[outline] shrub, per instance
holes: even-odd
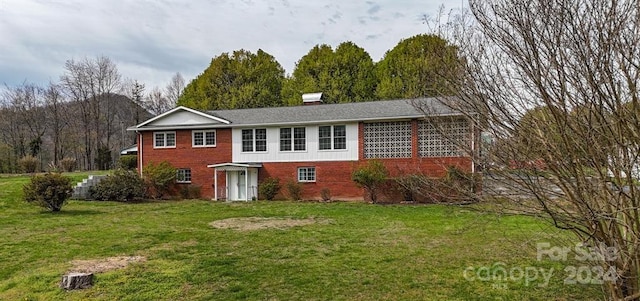
[[[420,199],[420,196],[424,196],[427,190],[431,187],[430,183],[430,179],[425,176],[421,174],[409,174],[398,177],[394,179],[395,182],[401,190],[403,197],[404,201],[414,202]]]
[[[200,199],[201,197],[201,186],[192,185],[188,184],[190,185],[182,185],[180,189],[180,194],[183,199]]]
[[[18,160],[18,164],[20,168],[21,171],[25,173],[34,173],[38,170],[39,160],[32,156],[28,155]]]
[[[71,172],[75,171],[76,167],[76,159],[72,158],[64,158],[59,162],[59,166],[61,170],[67,172]]]
[[[96,185],[90,188],[89,193],[90,197],[96,200],[105,201],[109,200],[116,201],[123,201],[128,202],[144,196],[145,188],[144,180],[134,171],[119,169],[112,174],[107,176]]]
[[[454,166],[447,167],[445,176],[441,178],[432,178],[419,174],[410,174],[395,178],[394,181],[401,190],[404,195],[404,201],[410,201],[445,203],[457,203],[462,201],[466,202],[476,200],[475,192],[479,183],[478,179],[474,174],[466,172]]]
[[[127,170],[131,170],[136,169],[137,165],[137,155],[121,155],[118,162],[119,167]]]
[[[381,184],[386,180],[388,173],[386,167],[380,161],[374,160],[370,160],[366,165],[359,168],[355,170],[352,174],[352,180],[359,186],[364,188],[367,192],[370,197],[372,203],[376,204],[377,200],[378,191]]]
[[[331,196],[329,188],[326,188],[326,187],[322,189],[320,193],[322,201],[327,202],[331,201]]]
[[[153,198],[160,198],[167,193],[175,182],[176,174],[176,168],[172,166],[169,162],[165,161],[158,164],[151,163],[144,167],[143,172],[145,182],[147,186],[151,190],[151,194]]]
[[[52,173],[56,173],[60,172],[60,169],[58,165],[57,165],[52,161],[47,164],[47,171]]]
[[[26,202],[35,204],[54,212],[60,211],[65,202],[71,197],[73,191],[71,179],[56,173],[48,173],[43,175],[36,175],[32,177],[30,182],[23,187],[24,199]]]
[[[291,200],[292,200],[296,201],[301,200],[302,186],[301,184],[296,181],[292,180],[291,180],[287,182],[286,186],[288,194]]]
[[[260,196],[264,199],[269,201],[273,200],[279,191],[281,187],[280,186],[279,179],[277,178],[267,178],[258,186]]]

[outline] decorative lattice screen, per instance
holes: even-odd
[[[418,149],[420,157],[454,157],[465,156],[465,148],[469,147],[470,137],[469,123],[462,118],[457,120],[446,120],[418,121]]]
[[[384,122],[368,123],[364,124],[364,158],[409,158],[412,156],[411,129],[411,121],[404,122]]]

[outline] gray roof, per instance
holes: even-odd
[[[452,98],[420,98],[416,99],[384,100],[378,101],[335,104],[304,105],[288,107],[279,107],[209,111],[205,113],[230,121],[232,126],[278,125],[287,124],[301,124],[358,121],[386,120],[420,118],[426,115],[458,115],[452,110],[443,104],[443,101],[448,101]]]

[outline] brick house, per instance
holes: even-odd
[[[203,112],[184,107],[178,107],[130,128],[138,137],[138,168],[140,172],[151,162],[167,161],[177,168],[177,181],[179,185],[196,185],[201,187],[202,196],[218,200],[250,200],[258,198],[258,187],[263,179],[271,177],[279,178],[282,184],[292,180],[301,183],[303,199],[319,199],[321,190],[327,188],[335,200],[363,199],[363,190],[352,183],[351,174],[358,166],[371,159],[378,159],[385,164],[391,176],[414,173],[437,177],[443,175],[447,167],[453,165],[470,172],[474,171],[473,156],[477,130],[462,116],[453,112],[435,98],[430,98],[335,104],[321,104],[320,93],[304,95],[304,106],[207,111]],[[459,142],[469,146],[465,151],[461,149]]]

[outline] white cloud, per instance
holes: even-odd
[[[271,1],[265,0],[197,0],[180,2],[167,0],[160,1],[92,0],[83,1],[65,0],[0,0],[0,83],[14,85],[26,80],[39,83],[55,80],[62,75],[65,60],[104,55],[110,57],[118,66],[123,76],[146,83],[148,87],[163,86],[175,72],[180,72],[189,80],[204,70],[215,55],[243,48],[254,52],[260,48],[273,55],[289,73],[294,69],[295,63],[315,45],[324,43],[334,47],[345,41],[351,41],[368,51],[374,60],[378,60],[400,40],[427,31],[421,17],[425,14],[435,14],[442,3],[451,8],[460,7],[460,1],[377,0],[361,1],[320,0],[316,1],[290,0]]]

